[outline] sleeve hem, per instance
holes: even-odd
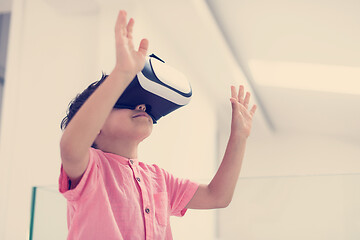
[[[179,206],[180,212],[178,216],[180,217],[184,216],[188,209],[186,207],[191,200],[194,195],[196,192],[199,186],[200,185],[194,182],[191,182],[191,183],[188,190],[185,195],[181,205]]]
[[[69,201],[76,201],[81,197],[81,193],[88,177],[90,170],[90,169],[94,163],[92,162],[95,161],[93,151],[90,147],[89,152],[89,161],[86,169],[80,181],[77,186],[73,189],[69,189],[69,179],[62,165],[61,166],[61,170],[59,180],[59,192]]]

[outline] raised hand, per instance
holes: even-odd
[[[128,74],[133,77],[140,71],[142,70],[145,64],[145,59],[149,44],[147,39],[142,39],[139,46],[137,52],[134,47],[133,40],[133,36],[134,19],[130,18],[129,22],[127,24],[127,14],[125,10],[120,10],[117,19],[115,27],[116,57],[116,65],[115,69],[125,74]]]
[[[235,86],[231,86],[231,96],[230,100],[232,105],[232,116],[231,131],[231,135],[235,137],[247,138],[250,134],[252,125],[252,119],[255,113],[257,106],[255,105],[252,106],[251,110],[248,110],[248,106],[250,99],[250,93],[247,91],[244,99],[244,86],[240,85],[239,87],[239,91],[237,94]]]

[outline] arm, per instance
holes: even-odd
[[[132,40],[132,33],[134,20],[130,19],[127,25],[126,12],[120,10],[116,23],[115,29],[116,51],[116,64],[114,69],[107,78],[94,92],[86,101],[79,110],[68,125],[63,133],[60,143],[61,156],[63,167],[69,178],[74,182],[78,182],[86,169],[89,160],[88,151],[101,129],[105,121],[117,100],[137,73],[144,67],[146,54],[148,47],[148,42],[145,38],[141,41],[138,51],[135,51]]]
[[[231,201],[239,175],[245,151],[246,143],[247,139],[250,134],[252,122],[252,118],[256,110],[256,105],[253,106],[249,112],[248,107],[250,98],[250,94],[248,91],[244,99],[244,87],[240,86],[238,95],[234,86],[231,87],[232,96],[230,100],[232,105],[232,114],[231,131],[226,150],[222,161],[217,172],[210,183],[207,185],[200,185],[197,191],[187,206],[187,208],[198,209],[206,209],[219,208],[228,206]]]

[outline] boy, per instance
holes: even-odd
[[[172,239],[169,221],[170,215],[183,216],[187,209],[209,209],[226,207],[230,203],[239,174],[246,144],[246,140],[250,133],[253,116],[257,105],[248,110],[250,96],[248,92],[244,95],[244,87],[240,86],[238,95],[234,86],[231,87],[232,120],[230,137],[223,160],[216,174],[208,185],[200,185],[191,181],[177,178],[155,165],[151,165],[137,161],[137,151],[139,143],[151,134],[153,123],[152,119],[146,112],[146,107],[143,103],[132,109],[124,109],[113,106],[137,73],[144,67],[149,40],[142,39],[137,52],[134,48],[132,38],[134,20],[130,19],[127,24],[126,11],[120,11],[115,25],[116,53],[116,65],[110,75],[93,84],[75,99],[62,123],[64,130],[60,143],[62,166],[59,182],[59,190],[66,197],[68,204],[68,224],[69,232],[68,239]]]

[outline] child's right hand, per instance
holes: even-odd
[[[132,80],[137,73],[142,70],[145,64],[145,59],[149,44],[147,39],[142,39],[137,52],[134,48],[132,33],[133,33],[134,19],[130,18],[129,22],[127,24],[127,14],[125,10],[120,10],[117,19],[115,29],[116,55],[116,63],[115,70],[122,74],[124,74],[129,77],[129,80]]]

